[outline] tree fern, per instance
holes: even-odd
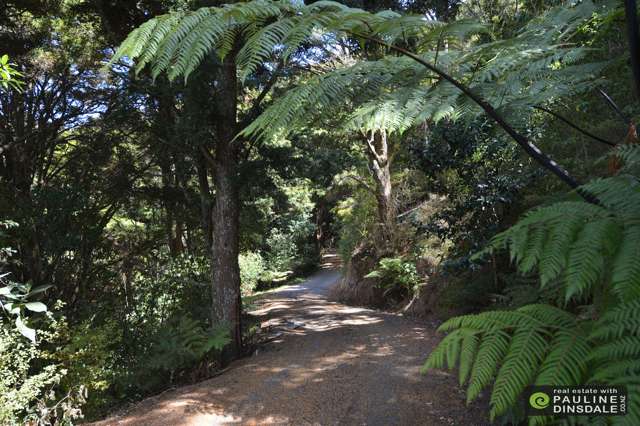
[[[435,63],[446,72],[462,81],[489,103],[499,108],[507,109],[515,114],[534,105],[590,89],[599,82],[597,77],[606,63],[583,63],[589,50],[578,46],[560,47],[583,24],[589,21],[597,7],[591,2],[582,2],[575,7],[554,9],[541,20],[537,20],[515,37],[504,41],[475,45],[466,41],[469,35],[483,31],[482,27],[466,21],[449,24],[434,24],[411,17],[402,17],[391,14],[368,15],[349,9],[337,19],[325,24],[324,28],[337,34],[363,32],[390,43],[396,41],[402,32],[407,40],[417,41],[419,56],[429,63]],[[359,107],[353,113],[347,127],[352,128],[360,125],[369,130],[384,129],[388,132],[403,131],[424,121],[478,114],[482,109],[449,83],[406,61],[386,60],[384,71],[380,61],[361,62],[350,67],[338,69],[321,78],[315,77],[292,89],[290,94],[278,100],[244,131],[244,135],[268,138],[294,127],[297,120],[314,120],[320,114],[330,114],[347,100]],[[437,52],[438,40],[445,34],[450,48],[445,52]],[[341,76],[341,90],[336,92],[328,82],[337,80],[336,75]],[[381,72],[391,76],[383,82],[367,77]],[[326,99],[321,108],[315,108],[316,98]],[[360,28],[349,24],[355,16]],[[361,90],[367,94],[359,97],[351,96]],[[290,103],[291,97],[308,103]],[[300,105],[305,106],[304,113],[300,113]]]
[[[154,78],[165,71],[171,80],[180,77],[187,78],[209,53],[222,59],[238,45],[237,62],[240,76],[244,78],[254,72],[260,64],[278,55],[284,61],[303,44],[322,33],[325,40],[339,40],[345,37],[374,36],[389,43],[411,41],[431,63],[436,62],[448,72],[464,80],[465,74],[479,65],[480,69],[468,83],[490,102],[497,101],[496,105],[536,103],[591,84],[593,75],[600,68],[593,64],[577,64],[587,51],[579,47],[558,47],[564,40],[572,35],[578,25],[588,20],[595,9],[592,1],[584,1],[574,7],[556,9],[512,39],[475,46],[467,41],[469,36],[484,30],[482,26],[466,20],[447,24],[430,22],[418,16],[403,16],[387,11],[375,14],[329,1],[320,1],[307,6],[283,1],[254,0],[250,2],[201,9],[190,12],[176,12],[152,19],[131,33],[116,52],[111,63],[125,56],[136,61],[137,72],[150,65]],[[395,91],[381,90],[376,98],[381,106],[400,101],[398,112],[409,116],[417,122],[430,118],[439,119],[456,115],[457,111],[480,111],[448,84],[437,79],[420,77],[427,73],[414,65],[413,91],[435,85],[428,95],[434,96],[422,109],[414,102],[401,102],[417,99],[403,95],[403,99],[395,98]],[[273,108],[287,118],[273,123],[274,113],[267,113],[244,133],[268,137],[290,127],[301,116],[294,113],[301,103],[289,104],[286,96]],[[311,79],[307,84],[294,89],[299,92],[292,96],[312,107],[319,97],[332,105],[344,100],[345,92],[323,83],[336,79],[330,76],[325,79]],[[338,70],[343,77],[351,73],[352,90],[371,84],[372,91],[380,88],[378,78],[361,78],[380,72],[380,63],[374,62]],[[384,72],[398,77],[408,68],[407,62],[388,60]],[[522,77],[504,84],[503,77],[508,74]],[[447,52],[436,52],[444,40],[448,46]],[[392,88],[399,80],[389,79],[387,88]],[[403,120],[401,128],[407,128],[407,120]],[[572,70],[572,66],[584,68]]]
[[[493,311],[453,318],[443,324],[439,330],[450,333],[428,357],[424,368],[452,367],[445,360],[458,361],[461,384],[470,375],[467,394],[469,402],[475,399],[483,389],[493,383],[491,398],[491,418],[499,417],[518,405],[520,396],[527,385],[577,385],[592,383],[627,386],[629,393],[629,415],[609,418],[611,424],[640,424],[640,337],[640,255],[640,185],[633,176],[625,175],[591,182],[584,188],[598,196],[601,205],[570,201],[537,208],[529,213],[514,226],[494,238],[487,250],[508,249],[516,266],[523,273],[538,269],[541,287],[554,280],[561,280],[565,303],[578,299],[591,305],[588,315],[575,315],[564,308],[542,304],[525,306],[513,311]],[[530,424],[543,424],[554,419],[543,417],[531,417]],[[465,344],[462,336],[474,336],[474,342]],[[589,423],[592,419],[580,418],[580,424]]]

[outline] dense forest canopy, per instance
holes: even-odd
[[[334,291],[341,301],[438,319],[444,339],[426,358],[424,369],[457,369],[469,403],[488,391],[487,412],[492,422],[546,424],[559,420],[549,416],[526,417],[522,399],[529,385],[624,385],[628,392],[628,415],[608,418],[579,417],[576,423],[640,424],[640,151],[635,123],[640,113],[640,49],[636,1],[441,0],[301,1],[115,0],[6,1],[0,17],[0,424],[67,424],[101,418],[123,405],[168,388],[207,379],[260,344],[260,323],[248,312],[260,291],[301,279],[318,268],[323,253],[336,251],[343,260],[344,277]]]

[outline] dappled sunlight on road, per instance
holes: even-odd
[[[100,423],[118,425],[143,425],[292,424],[369,424],[374,425],[417,424],[441,425],[460,424],[483,424],[482,413],[465,407],[463,393],[455,386],[455,379],[451,374],[440,372],[421,377],[419,371],[427,354],[439,339],[431,326],[406,319],[400,316],[326,301],[326,293],[340,275],[334,270],[323,270],[302,284],[285,287],[265,295],[264,299],[257,301],[251,313],[259,318],[263,332],[273,337],[250,357],[235,362],[225,374],[195,385],[181,388],[144,401],[127,416]]]

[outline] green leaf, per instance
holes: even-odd
[[[44,303],[40,302],[29,302],[24,305],[26,309],[27,309],[34,312],[43,312],[47,311],[47,307]]]
[[[34,343],[36,343],[36,331],[25,324],[20,316],[19,315],[16,319],[15,323],[18,330],[21,334],[30,340]]]
[[[49,288],[54,287],[51,285],[43,285],[36,287],[29,292],[27,296],[28,297],[30,297],[37,294],[42,293],[49,289]]]

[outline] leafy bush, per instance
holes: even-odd
[[[378,278],[380,287],[384,289],[383,295],[391,300],[400,301],[411,296],[417,291],[420,281],[415,264],[407,261],[400,257],[384,258],[379,261],[379,267],[365,276],[365,278]]]
[[[158,250],[141,259],[133,275],[131,287],[135,289],[132,306],[126,314],[127,326],[133,334],[143,340],[148,340],[148,330],[153,330],[172,317],[188,314],[195,319],[204,321],[209,317],[210,297],[210,269],[209,262],[204,256],[182,255],[173,258],[166,250]],[[147,335],[138,335],[143,329]]]
[[[47,348],[61,339],[61,332],[67,327],[64,318],[56,318],[50,312],[39,326],[37,333],[39,337],[37,344],[28,340],[10,324],[0,317],[0,424],[7,425],[22,424],[28,420],[44,425],[54,424],[69,424],[75,419],[83,417],[79,407],[84,403],[85,390],[78,383],[61,398],[60,394],[65,392],[60,385],[67,373],[63,366],[55,361],[53,351]]]
[[[241,254],[238,259],[240,268],[241,286],[241,291],[243,295],[249,295],[253,293],[259,280],[266,270],[264,260],[260,253],[256,252],[246,252]]]
[[[579,385],[587,383],[602,383],[610,385],[626,385],[629,391],[628,416],[610,418],[612,424],[640,424],[640,183],[630,176],[596,180],[581,189],[597,197],[599,205],[578,201],[557,203],[534,210],[512,227],[494,238],[488,250],[507,248],[520,273],[538,272],[541,288],[556,287],[562,296],[558,306],[547,304],[531,304],[512,311],[495,311],[453,318],[443,324],[439,330],[450,332],[426,360],[425,368],[459,367],[460,385],[468,383],[467,401],[475,399],[485,387],[493,382],[490,417],[519,413],[519,397],[528,385]],[[544,424],[553,419],[531,416],[531,424]],[[591,419],[583,418],[579,423],[588,423]]]
[[[92,321],[88,320],[68,330],[65,345],[53,354],[55,359],[63,365],[67,372],[61,383],[65,389],[73,389],[74,385],[82,383],[88,393],[83,411],[88,420],[104,414],[104,410],[116,404],[118,393],[116,386],[123,378],[125,374],[123,370],[125,366],[120,357],[120,349],[123,344],[122,333],[115,321],[108,321],[104,324],[96,324]]]
[[[24,283],[14,282],[9,279],[10,273],[4,271],[11,262],[10,257],[16,251],[11,247],[2,247],[3,241],[7,236],[3,230],[18,227],[17,223],[10,221],[0,221],[0,255],[0,307],[3,312],[14,318],[16,329],[25,337],[35,343],[36,335],[36,330],[28,326],[27,313],[39,313],[47,311],[47,305],[34,299],[40,296],[51,286],[47,285],[32,288],[31,283]]]

